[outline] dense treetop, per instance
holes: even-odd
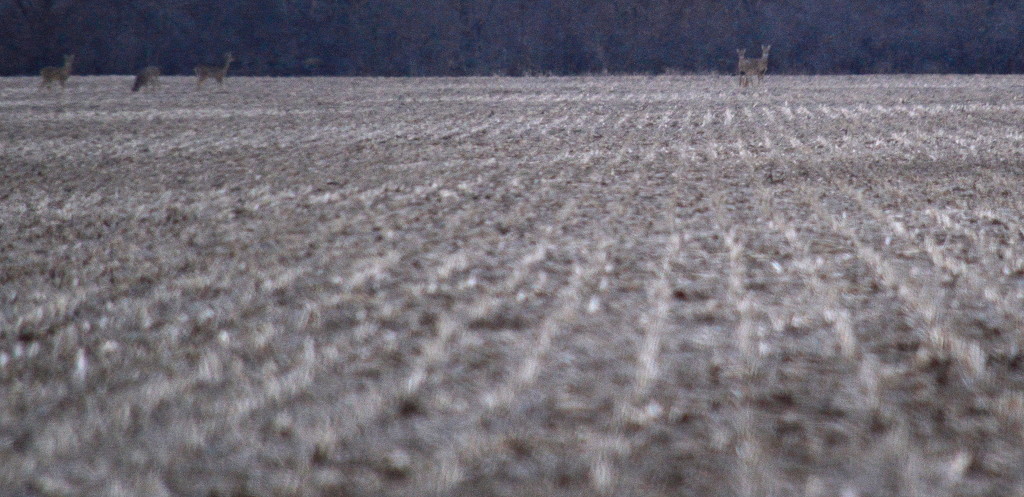
[[[1013,0],[75,0],[0,0],[0,75],[37,74],[40,66],[60,64],[62,53],[76,54],[76,74],[130,73],[147,64],[161,64],[165,74],[187,74],[199,62],[217,63],[228,50],[236,55],[235,73],[258,75],[446,75],[707,72],[733,72],[737,48],[747,48],[749,55],[758,56],[760,43],[773,44],[771,73],[881,73],[904,72],[1004,73],[1024,71],[1024,3]]]

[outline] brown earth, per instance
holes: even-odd
[[[989,76],[770,77],[759,88],[739,89],[735,78],[720,76],[417,79],[231,78],[196,92],[192,78],[163,77],[161,87],[131,94],[131,77],[71,77],[66,92],[38,90],[36,78],[0,78],[0,494],[34,496],[636,495],[982,496],[1024,493],[1024,180],[1024,78]]]

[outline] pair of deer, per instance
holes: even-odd
[[[756,75],[758,83],[761,82],[767,70],[768,58],[771,47],[771,45],[762,45],[762,54],[760,58],[749,59],[745,57],[746,49],[736,49],[739,57],[738,66],[738,70],[740,78],[740,87],[750,86],[752,82],[752,77]]]
[[[75,55],[64,55],[64,66],[58,67],[44,67],[40,73],[42,80],[40,87],[49,87],[52,82],[58,82],[62,89],[65,88],[66,82],[70,75]],[[222,85],[230,65],[234,60],[233,55],[229,52],[224,55],[225,62],[223,66],[197,65],[194,69],[197,79],[197,89],[201,87],[204,80],[212,78]],[[161,72],[159,66],[147,66],[136,74],[132,89],[134,93],[146,85],[154,86],[158,85]]]
[[[217,81],[219,85],[223,85],[223,80],[226,76],[230,65],[235,59],[230,51],[224,54],[224,66],[199,65],[195,66],[194,71],[197,77],[197,89],[201,88],[202,83],[207,79],[213,79]],[[158,81],[160,74],[160,68],[157,66],[148,66],[137,73],[132,89],[134,93],[146,85],[154,86],[158,85]]]

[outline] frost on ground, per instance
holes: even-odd
[[[66,92],[37,90],[35,78],[0,79],[0,494],[34,496],[632,495],[873,496],[1009,495],[1024,492],[1024,129],[1024,80],[1018,77],[770,77],[763,86],[739,90],[733,77],[651,77],[404,79],[228,78],[223,87],[195,91],[192,78],[165,78],[161,89],[131,94],[127,77],[73,77]]]

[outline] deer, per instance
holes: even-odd
[[[201,88],[201,85],[203,81],[209,78],[214,78],[222,87],[223,80],[226,76],[228,70],[231,63],[234,59],[231,52],[224,53],[225,64],[221,67],[208,65],[198,65],[194,68],[197,78],[197,89]]]
[[[752,59],[745,57],[746,49],[737,49],[737,53],[739,57],[738,66],[738,70],[740,78],[740,87],[750,86],[752,82],[752,77],[756,75],[759,84],[762,80],[767,70],[768,56],[772,45],[762,45],[762,54],[760,58]]]
[[[760,59],[755,59],[754,61],[756,65],[756,72],[759,84],[761,83],[766,73],[768,66],[768,59],[769,53],[771,49],[771,45],[761,45],[762,55]]]
[[[40,84],[40,88],[45,87],[49,88],[52,82],[57,81],[60,85],[62,90],[65,88],[66,82],[72,70],[72,66],[75,56],[73,55],[64,55],[64,65],[60,67],[50,66],[42,68],[40,74],[42,80]]]
[[[746,49],[737,49],[738,59],[738,65],[739,81],[740,87],[745,87],[749,85],[749,76],[753,71],[754,59],[747,59],[745,56]]]
[[[159,66],[148,66],[137,72],[131,91],[136,92],[145,86],[155,87],[159,85],[159,77],[161,73]]]

